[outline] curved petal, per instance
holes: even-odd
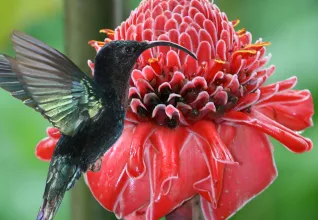
[[[285,126],[292,130],[299,131],[303,130],[313,125],[312,120],[313,113],[314,113],[312,96],[308,90],[303,90],[302,94],[305,98],[300,100],[299,102],[295,102],[287,103],[284,102],[280,103],[269,103],[263,106],[257,107],[258,110],[268,117]],[[297,91],[290,91],[284,92],[291,95]],[[276,96],[274,94],[273,98]]]
[[[275,180],[277,173],[273,157],[273,149],[269,140],[266,135],[254,129],[247,126],[237,126],[237,133],[232,143],[229,147],[230,151],[235,155],[235,159],[241,164],[239,166],[227,165],[225,167],[223,181],[223,189],[216,209],[208,201],[201,197],[201,205],[205,216],[207,220],[226,219],[234,214],[249,201],[265,189]]]
[[[53,155],[54,150],[57,142],[58,142],[58,139],[56,139],[49,137],[47,137],[43,139],[37,144],[35,151],[35,154],[37,158],[43,161],[50,161]]]
[[[293,152],[298,153],[302,153],[311,150],[313,145],[310,139],[304,137],[286,127],[267,117],[261,113],[254,109],[247,113],[232,111],[227,112],[222,118],[227,121],[232,123],[246,125],[256,129],[265,133],[271,136],[279,141],[289,149]]]
[[[166,194],[170,192],[171,185],[173,179],[177,179],[179,174],[180,154],[183,147],[187,142],[189,140],[190,136],[186,129],[182,127],[177,128],[179,129],[171,130],[161,126],[157,128],[155,132],[151,137],[151,142],[154,148],[160,152],[158,159],[160,163],[160,168],[158,176],[158,181],[160,185],[159,191],[155,192],[154,197],[157,198],[161,196],[161,193]]]
[[[153,124],[149,123],[141,123],[137,125],[136,126],[133,131],[133,137],[132,135],[131,140],[130,146],[123,146],[125,147],[129,147],[130,149],[129,157],[126,169],[129,176],[133,177],[134,178],[138,178],[143,175],[143,174],[146,170],[145,171],[144,156],[144,152],[146,145],[146,143],[151,135],[152,135],[154,128]]]
[[[157,188],[160,187],[159,181],[160,173],[160,156],[156,154],[157,150],[154,148],[150,148],[145,157],[148,173],[144,176],[148,178],[148,185],[143,182],[143,188],[150,187],[150,193],[148,196],[150,200],[146,205],[126,219],[135,219],[143,216],[146,219],[158,219],[166,215],[176,208],[183,204],[183,202],[197,194],[197,193],[193,186],[193,182],[203,179],[208,173],[206,164],[202,158],[202,153],[198,149],[197,142],[192,138],[188,138],[180,150],[179,158],[180,156],[180,161],[178,169],[178,177],[171,180],[171,187],[168,194],[160,194],[160,197],[155,198]]]
[[[231,164],[235,163],[235,162],[230,152],[219,136],[215,123],[208,121],[202,120],[189,127],[189,131],[194,134],[200,138],[208,144],[208,147],[212,152],[214,159],[224,163],[228,163]]]

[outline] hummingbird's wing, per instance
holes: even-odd
[[[0,55],[0,87],[10,92],[15,97],[21,100],[27,105],[38,111],[64,134],[73,136],[82,123],[98,114],[103,105],[99,90],[91,79],[87,76],[71,61],[65,56],[56,50],[37,40],[21,32],[14,31],[11,37],[16,54],[16,58],[11,58],[5,55]]]

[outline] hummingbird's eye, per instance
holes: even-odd
[[[133,47],[125,47],[125,51],[127,54],[131,54],[135,52],[135,48]]]

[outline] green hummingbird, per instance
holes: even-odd
[[[126,110],[128,103],[128,95],[129,81],[132,70],[139,56],[146,50],[156,46],[168,46],[180,49],[196,59],[195,55],[187,49],[175,43],[163,41],[146,42],[128,41],[112,41],[100,49],[95,58],[94,76],[93,80],[84,73],[69,59],[65,55],[34,38],[18,31],[14,31],[11,36],[16,56],[15,58],[0,53],[0,87],[10,92],[14,98],[20,99],[23,103],[39,112],[63,134],[57,144],[49,167],[42,204],[36,220],[49,220],[53,219],[61,203],[66,191],[72,188],[83,172],[99,169],[94,165],[116,141],[122,135]]]

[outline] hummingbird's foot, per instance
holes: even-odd
[[[98,172],[100,170],[102,162],[102,160],[100,157],[94,164],[90,165],[89,170],[94,172]]]

